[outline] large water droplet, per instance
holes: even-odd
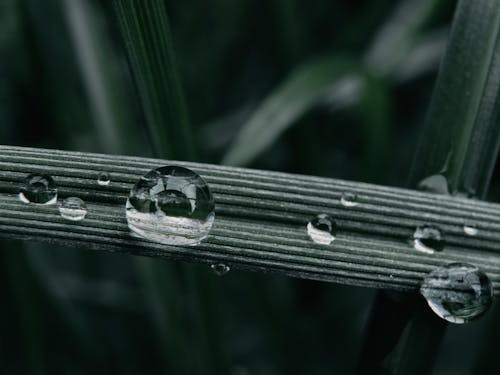
[[[218,276],[223,276],[230,272],[230,267],[224,264],[220,263],[216,264],[212,264],[211,267],[212,271]]]
[[[464,233],[469,236],[475,236],[477,235],[479,231],[476,225],[475,224],[471,224],[467,223],[465,225],[464,223],[463,229]]]
[[[472,265],[461,263],[454,263],[438,268],[428,274],[424,279],[420,289],[420,292],[427,301],[432,310],[440,317],[450,322],[461,324],[477,318],[484,314],[488,309],[492,302],[493,291],[491,282],[485,273],[481,271],[476,267]]]
[[[101,172],[98,177],[97,181],[99,186],[106,186],[110,184],[110,177],[108,173],[106,172]]]
[[[87,209],[84,201],[77,197],[70,197],[63,200],[59,207],[59,211],[62,217],[68,220],[75,221],[79,221],[84,219],[87,213]]]
[[[440,194],[449,194],[449,189],[447,180],[444,176],[440,174],[436,174],[428,177],[420,181],[418,185],[418,189],[424,191],[431,193]]]
[[[307,232],[310,237],[315,243],[329,245],[335,238],[336,226],[334,220],[329,216],[325,214],[320,214],[313,218],[307,225]]]
[[[156,242],[174,245],[196,245],[207,237],[214,222],[215,215],[214,210],[214,201],[209,187],[201,177],[189,169],[177,166],[165,166],[151,171],[141,178],[133,187],[126,204],[126,215],[129,227],[133,232],[143,238]]]
[[[357,199],[357,195],[353,193],[345,192],[347,193],[343,193],[341,198],[340,200],[341,204],[345,207],[353,207],[357,205],[358,204]]]
[[[19,199],[25,203],[31,203],[49,205],[55,204],[57,201],[57,188],[53,179],[47,175],[31,174],[26,177],[21,186],[19,194]]]
[[[444,241],[440,229],[435,226],[431,225],[422,225],[417,227],[414,233],[413,238],[413,245],[416,250],[426,253],[431,254],[437,251],[443,250],[444,246]]]

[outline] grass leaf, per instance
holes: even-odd
[[[260,104],[251,118],[245,123],[222,160],[222,164],[237,165],[247,165],[274,142],[284,131],[327,95],[332,95],[331,90],[335,84],[348,76],[361,75],[361,64],[357,64],[354,59],[350,59],[342,56],[336,56],[327,58],[319,59],[303,64],[298,68]],[[404,57],[410,52],[417,39],[417,33],[430,16],[436,5],[436,0],[408,0],[397,7],[394,13],[376,36],[364,59],[364,64],[369,71],[380,77],[388,76],[404,61]]]
[[[378,32],[365,56],[365,63],[373,72],[380,76],[385,76],[391,74],[410,51],[418,37],[419,31],[423,25],[429,18],[437,5],[438,1],[434,0],[407,0],[399,3],[395,8],[387,21]]]
[[[125,221],[123,207],[131,185],[154,165],[169,164],[167,160],[0,146],[0,236],[51,241],[73,246],[79,246],[209,264],[224,263],[235,269],[247,269],[262,272],[275,272],[295,277],[406,291],[417,289],[423,276],[440,264],[455,262],[472,262],[486,272],[493,282],[495,293],[500,293],[500,255],[497,244],[500,239],[500,205],[462,198],[332,179],[195,163],[175,162],[200,174],[211,185],[217,205],[217,221],[207,240],[194,247],[170,246],[132,237]],[[57,207],[26,205],[17,198],[18,187],[28,171],[32,173],[48,173],[57,181],[61,198],[77,195],[86,200],[89,216],[81,222],[69,223],[59,215]],[[423,218],[430,224],[438,226],[446,233],[447,243],[452,244],[454,250],[433,254],[418,253],[406,242]],[[320,211],[334,216],[342,237],[332,243],[332,249],[313,242],[307,235],[306,225]],[[107,168],[113,170],[113,184],[104,189],[95,183],[95,175]],[[472,216],[480,231],[476,236],[465,236],[462,223]],[[345,208],[339,200],[346,191],[357,195],[359,206]]]
[[[338,80],[352,72],[355,65],[354,60],[341,56],[335,56],[315,60],[303,65],[291,74],[289,78],[264,100],[242,129],[223,159],[222,163],[232,165],[246,165],[260,153],[272,144],[277,137],[291,124],[297,120],[307,111],[320,102]]]
[[[481,197],[485,196],[496,159],[499,145],[500,121],[499,91],[500,87],[500,8],[496,0],[482,0],[473,2],[461,0],[458,4],[445,57],[442,63],[428,113],[427,121],[413,167],[411,185],[415,186],[422,179],[434,174],[442,173],[447,179],[450,191]]]
[[[485,196],[498,151],[498,143],[500,139],[500,123],[497,119],[499,107],[497,96],[500,85],[500,51],[498,43],[500,20],[500,9],[496,1],[483,0],[475,2],[463,0],[458,3],[446,52],[432,97],[427,121],[409,178],[411,186],[416,187],[423,178],[440,173],[446,177],[451,192],[473,193],[481,198]],[[372,317],[365,340],[364,362],[366,366],[380,367],[382,363],[392,356],[391,373],[400,374],[414,374],[429,373],[432,369],[445,329],[445,323],[430,312],[424,300],[418,296],[406,297],[399,301],[391,301],[380,294],[373,308]],[[388,310],[400,318],[400,324],[394,324],[394,320],[386,318]],[[378,358],[369,353],[370,347],[379,343]],[[379,331],[384,331],[389,339],[380,341]]]
[[[113,4],[125,43],[133,75],[145,115],[146,121],[155,155],[188,160],[193,160],[195,154],[181,82],[176,63],[169,23],[164,3],[160,0],[144,1],[122,0],[114,0]]]

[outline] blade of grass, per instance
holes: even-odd
[[[471,135],[469,150],[466,151],[471,160],[465,158],[464,163],[470,170],[460,175],[455,183],[455,189],[459,191],[463,190],[467,191],[474,190],[474,184],[479,185],[476,189],[479,198],[485,198],[487,186],[497,159],[498,150],[500,119],[499,115],[500,111],[499,99],[500,75],[500,33],[497,28],[495,44],[491,56],[491,61],[489,66],[481,103],[478,110]],[[497,360],[497,353],[492,349],[495,345],[500,327],[500,320],[495,318],[494,323],[490,325],[487,333],[480,344],[479,354],[472,373],[479,373],[491,370],[492,366]],[[480,121],[488,128],[478,133],[475,128]],[[495,4],[494,13],[498,13],[498,4]],[[476,182],[485,180],[484,185]],[[494,309],[498,313],[498,304]],[[483,160],[489,156],[491,160]],[[482,143],[485,147],[481,148]]]
[[[482,0],[474,2],[459,1],[446,54],[441,66],[437,83],[431,101],[425,129],[421,143],[427,146],[418,148],[411,176],[411,185],[416,186],[423,178],[440,173],[444,175],[448,181],[450,192],[468,194],[483,198],[486,194],[498,151],[499,142],[498,131],[498,92],[500,84],[499,44],[500,8],[496,0]],[[426,142],[427,138],[433,142]]]
[[[246,165],[258,154],[271,145],[278,136],[289,126],[315,105],[327,94],[338,79],[351,72],[356,63],[352,60],[342,56],[335,56],[327,58],[319,59],[305,64],[292,73],[289,78],[264,100],[236,137],[231,147],[224,157],[222,163],[230,165]]]
[[[185,102],[174,53],[169,23],[164,2],[160,0],[145,1],[123,0],[114,0],[113,5],[123,38],[125,42],[128,57],[144,113],[150,136],[150,140],[156,155],[167,155],[171,157],[177,155],[186,155],[185,159],[193,160],[195,152],[192,141]]]
[[[499,205],[469,199],[332,179],[184,162],[1,146],[0,152],[0,236],[63,242],[72,245],[83,244],[87,247],[198,262],[206,264],[223,263],[231,266],[264,272],[278,272],[291,276],[406,291],[417,289],[423,276],[439,265],[454,262],[474,263],[490,276],[496,293],[500,284],[500,258],[497,245],[500,238]],[[145,241],[131,236],[124,214],[124,205],[132,184],[152,167],[171,163],[190,168],[205,178],[212,188],[217,207],[217,221],[208,240],[196,247],[176,247]],[[60,216],[57,207],[25,205],[17,197],[19,185],[28,173],[49,173],[57,181],[61,198],[76,195],[86,200],[89,211],[88,219],[70,224]],[[432,254],[417,253],[407,241],[412,235],[416,226],[424,222],[440,227],[447,237],[446,251]],[[319,211],[336,217],[338,237],[329,248],[313,243],[307,235],[306,224]],[[103,188],[95,183],[95,174],[106,169],[114,172],[113,185]],[[347,191],[358,195],[358,205],[348,209],[341,204],[340,197]],[[463,223],[472,218],[477,225],[479,233],[473,237],[463,234]]]
[[[438,66],[444,55],[448,38],[448,30],[443,30],[439,29],[428,33],[419,38],[415,46],[405,57],[397,68],[390,74],[396,82],[403,82],[411,80],[412,78],[421,76],[431,71]]]
[[[315,105],[324,100],[326,96],[330,96],[332,87],[337,83],[349,76],[364,76],[361,70],[362,64],[358,64],[352,59],[342,56],[318,59],[301,65],[279,86],[263,100],[250,118],[242,127],[223,159],[221,163],[231,165],[247,165],[274,142],[282,133]],[[391,73],[404,59],[405,54],[410,50],[416,40],[416,34],[432,13],[438,2],[434,0],[411,0],[405,2],[397,8],[394,14],[378,34],[364,59],[364,64],[371,73],[382,78]]]
[[[497,44],[500,22],[500,10],[496,1],[483,0],[476,2],[459,1],[455,14],[448,46],[433,94],[426,123],[410,175],[411,186],[416,186],[422,179],[435,174],[445,174],[451,193],[473,193],[480,198],[485,197],[498,151],[498,143],[500,139],[500,122],[496,121],[499,109],[497,96],[500,85],[500,67],[497,56],[500,52]],[[398,297],[403,301],[379,296],[375,305],[368,329],[360,374],[369,369],[389,368],[392,374],[414,374],[429,373],[432,369],[445,328],[445,323],[431,313],[423,300],[417,296]],[[399,317],[399,325],[387,318],[393,314]],[[374,344],[378,347],[377,353],[369,353]],[[385,340],[380,340],[379,332],[385,332]],[[392,361],[386,362],[392,356]]]
[[[435,0],[407,0],[399,3],[392,12],[387,21],[377,33],[373,41],[364,58],[366,66],[370,68],[375,75],[383,77],[391,74],[400,64],[404,60],[417,40],[419,32],[422,27],[428,20],[438,6],[440,2]]]
[[[154,155],[164,157],[168,156],[192,161],[195,153],[186,111],[184,98],[177,69],[167,14],[163,1],[139,2],[127,0],[115,0],[113,4],[126,45],[133,72],[133,76],[146,114],[149,135],[152,142]],[[210,353],[217,349],[217,344],[210,347],[207,328],[210,317],[204,316],[202,311],[210,315],[210,308],[201,309],[197,293],[208,293],[206,276],[197,274],[191,269],[183,267],[175,272],[171,265],[161,264],[145,259],[137,259],[136,263],[141,274],[148,286],[147,291],[149,300],[156,306],[154,317],[161,329],[160,344],[167,340],[171,343],[187,342],[184,346],[170,345],[168,353],[176,353],[169,359],[169,365],[184,373],[217,373],[216,364],[212,362]],[[190,321],[178,326],[177,322],[186,320],[186,314],[175,306],[183,306],[187,309]],[[166,320],[162,312],[168,311],[170,317]],[[186,294],[189,299],[183,299]],[[183,361],[178,360],[182,355]]]

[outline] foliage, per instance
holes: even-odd
[[[170,123],[158,141],[169,142],[190,127],[196,151],[203,162],[245,163],[255,167],[403,187],[429,103],[443,45],[443,31],[450,26],[455,1],[405,1],[395,11],[393,2],[382,0],[360,2],[300,1],[150,1],[150,9],[138,9],[137,2],[115,0],[122,5],[120,13],[109,1],[30,0],[4,0],[0,6],[0,143],[83,151],[123,152],[145,157],[180,146],[179,159],[185,145],[152,145],[151,123]],[[235,271],[224,278],[214,278],[205,266],[188,266],[197,272],[190,276],[173,265],[145,278],[140,277],[132,257],[96,254],[79,249],[3,241],[0,256],[0,294],[5,307],[0,310],[0,372],[5,373],[142,373],[147,369],[150,373],[289,374],[353,373],[374,294],[372,290]],[[480,46],[480,56],[470,70],[451,62],[458,75],[466,77],[456,89],[443,84],[442,92],[456,98],[460,111],[443,111],[442,103],[431,106],[430,118],[454,127],[458,121],[494,123],[496,112],[482,110],[495,101],[495,86],[484,86],[488,74],[495,78],[497,64],[483,65],[496,54],[497,2],[483,0],[484,12],[474,19],[493,37]],[[435,373],[475,373],[479,367],[484,371],[495,358],[492,341],[500,323],[498,311],[493,311],[483,320],[469,326],[448,329],[436,364]],[[278,98],[279,108],[273,108],[274,130],[260,143],[253,138],[264,133],[271,98]],[[124,44],[121,31],[126,17],[128,30],[136,40],[153,43],[140,51]],[[494,173],[489,199],[498,198],[498,173]],[[469,90],[466,86],[476,71],[484,78]],[[474,44],[465,23],[463,44]],[[468,95],[473,95],[476,111],[469,113]],[[175,57],[164,50],[165,43],[174,45]],[[171,39],[155,31],[171,29]],[[244,129],[261,120],[254,133]],[[245,146],[245,158],[228,157],[242,151]],[[147,77],[142,86],[137,83],[137,76]],[[321,76],[314,61],[322,61]],[[468,50],[459,46],[448,54]],[[471,347],[471,339],[485,343]],[[430,137],[429,146],[440,148]],[[130,61],[130,49],[137,61]],[[478,112],[492,116],[477,117]]]

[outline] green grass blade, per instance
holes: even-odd
[[[168,160],[0,146],[0,236],[61,242],[71,245],[81,244],[100,250],[111,250],[207,264],[221,263],[230,265],[232,269],[247,269],[265,272],[275,272],[296,277],[407,291],[417,290],[423,277],[437,266],[444,263],[461,262],[473,263],[485,271],[491,278],[496,294],[500,294],[500,251],[497,244],[500,239],[500,205],[476,200],[362,183],[293,174],[175,161],[178,165],[187,167],[199,174],[212,186],[217,207],[217,220],[209,237],[198,246],[170,246],[136,238],[130,234],[123,208],[131,185],[154,165],[169,164]],[[17,198],[18,188],[27,172],[50,174],[58,184],[60,196],[78,195],[86,200],[89,216],[80,222],[70,223],[60,216],[57,207],[26,205]],[[433,254],[418,253],[407,241],[421,221],[423,216],[428,223],[442,228],[451,249]],[[312,242],[306,231],[307,222],[319,212],[335,216],[339,239],[327,247]],[[114,171],[113,185],[103,188],[96,184],[95,175],[104,168]],[[473,216],[479,231],[475,237],[464,234],[463,222]],[[357,194],[359,205],[348,208],[342,205],[341,198],[344,192]]]
[[[113,4],[128,55],[133,75],[144,112],[152,146],[156,155],[167,156],[187,160],[193,160],[195,154],[181,82],[174,55],[172,38],[164,2],[160,0],[144,1],[122,0],[114,0]]]
[[[397,68],[393,71],[391,75],[396,82],[404,82],[423,75],[434,70],[440,63],[444,55],[448,38],[448,30],[439,29],[420,36],[414,46],[403,59]]]
[[[120,29],[126,44],[133,75],[146,116],[154,156],[191,160],[195,159],[195,152],[189,125],[185,102],[175,59],[167,14],[163,1],[157,0],[142,2],[126,0],[115,0],[113,4],[120,25]],[[170,264],[158,264],[147,259],[137,259],[135,263],[140,277],[147,287],[148,299],[152,307],[152,316],[159,331],[158,334],[160,350],[166,354],[166,367],[182,373],[214,373],[214,369],[210,362],[209,354],[211,350],[206,329],[206,317],[200,315],[201,307],[194,296],[206,281],[200,283],[193,270],[181,266],[178,272]],[[181,320],[190,320],[189,324],[176,324]],[[180,311],[177,306],[184,306],[187,311]],[[185,299],[183,295],[190,295],[190,299]],[[172,345],[183,341],[184,345]],[[186,301],[192,305],[189,310]],[[164,345],[167,339],[171,345]]]
[[[415,188],[422,179],[439,173],[446,177],[451,192],[473,193],[484,199],[498,151],[498,143],[500,139],[500,122],[496,121],[499,109],[497,95],[500,84],[500,73],[498,61],[498,40],[500,20],[500,9],[497,1],[484,0],[475,2],[461,1],[458,4],[445,57],[442,63],[430,106],[428,118],[410,176],[411,185]],[[365,353],[381,339],[375,333],[384,330],[386,339],[380,346],[379,358],[370,358],[374,367],[381,366],[382,361],[392,358],[386,365],[394,374],[418,374],[430,372],[446,327],[445,323],[431,313],[426,303],[418,296],[410,296],[398,301],[388,299],[375,305],[365,344]],[[399,325],[384,317],[395,313],[402,318]],[[384,298],[379,296],[379,302]]]
[[[387,21],[378,32],[364,58],[365,64],[376,74],[380,76],[386,76],[390,74],[398,67],[400,63],[407,55],[417,40],[419,32],[422,27],[429,19],[439,2],[435,0],[407,0],[399,3],[395,8]]]
[[[336,83],[349,75],[353,75],[360,71],[361,64],[357,64],[354,60],[341,56],[336,56],[327,58],[318,59],[302,65],[298,68],[258,106],[255,112],[243,126],[224,157],[222,163],[232,165],[247,165],[274,142],[282,133],[329,93]],[[382,77],[389,75],[404,61],[404,57],[409,53],[417,40],[417,33],[432,14],[437,4],[436,0],[410,0],[401,4],[378,33],[366,55],[363,62],[367,69],[377,76]]]
[[[355,64],[353,60],[342,56],[335,56],[316,60],[303,65],[291,74],[289,78],[264,100],[253,115],[243,127],[241,131],[224,157],[222,163],[232,165],[246,165],[260,153],[272,144],[277,137],[288,127],[314,106],[320,102],[338,80],[353,71]]]
[[[411,183],[414,187],[422,179],[434,174],[443,174],[448,181],[450,192],[485,197],[498,151],[500,126],[499,115],[498,96],[500,85],[500,46],[499,42],[500,8],[497,0],[481,0],[479,1],[459,1],[457,8],[447,51],[441,67],[430,105],[427,121],[415,159],[412,173]]]

